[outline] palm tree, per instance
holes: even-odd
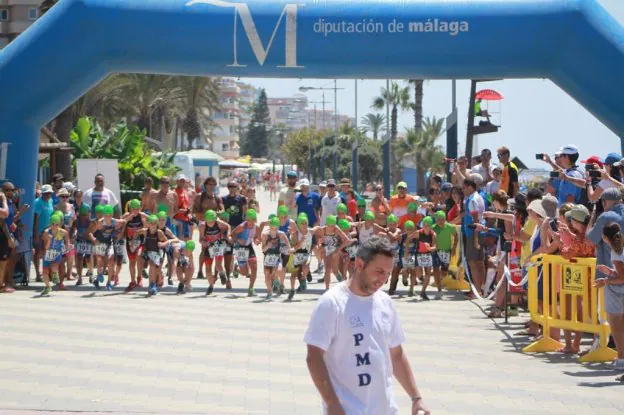
[[[410,108],[410,100],[408,87],[402,87],[393,81],[390,86],[389,90],[383,87],[381,89],[381,95],[373,100],[372,108],[379,110],[383,109],[388,104],[391,108],[391,140],[394,141],[397,135],[398,112],[399,108],[402,110],[406,110]]]
[[[412,104],[412,108],[414,111],[414,131],[421,131],[423,128],[423,108],[424,86],[424,80],[408,80],[409,84],[414,85],[415,98]]]
[[[362,130],[364,133],[371,132],[375,141],[377,141],[380,133],[386,132],[385,131],[386,116],[382,114],[369,113],[361,118],[362,126]]]
[[[200,137],[202,132],[207,128],[214,125],[211,116],[215,110],[219,109],[220,105],[219,100],[219,88],[214,79],[207,77],[188,77],[178,77],[177,84],[181,91],[180,108],[183,117],[182,124],[182,131],[186,133],[189,146],[191,148],[194,142]]]
[[[407,158],[412,160],[416,166],[419,191],[420,195],[426,189],[425,176],[427,172],[436,170],[444,165],[444,156],[441,146],[437,145],[436,141],[443,132],[444,120],[427,117],[423,122],[423,129],[419,132],[414,129],[408,129],[408,133],[406,138],[398,143],[397,148],[397,155],[400,160]]]

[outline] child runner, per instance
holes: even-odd
[[[337,223],[339,229],[345,233],[352,242],[343,249],[340,254],[339,265],[340,275],[349,278],[353,273],[355,269],[355,261],[357,254],[358,247],[357,240],[357,231],[348,220],[343,218],[344,219],[338,219]]]
[[[433,274],[435,283],[439,293],[442,289],[441,280],[447,276],[451,257],[456,253],[459,238],[457,234],[456,227],[446,221],[446,212],[440,210],[435,213],[435,225],[432,227],[436,235],[436,252],[433,256]]]
[[[76,263],[77,277],[76,286],[80,286],[83,284],[82,277],[84,262],[87,261],[88,265],[88,273],[89,283],[92,283],[90,272],[92,273],[91,257],[92,257],[93,244],[88,237],[89,229],[92,223],[90,217],[90,211],[89,206],[83,204],[79,209],[79,214],[73,226],[76,230]]]
[[[163,253],[163,257],[161,260],[161,264],[157,270],[158,274],[157,283],[158,289],[164,285],[164,275],[162,270],[165,256],[167,257],[167,265],[168,285],[173,285],[172,277],[173,269],[173,251],[171,246],[167,246]],[[169,240],[176,239],[174,233],[169,225],[169,217],[167,216],[167,212],[161,211],[157,213],[158,224],[158,228],[165,236]]]
[[[250,278],[248,292],[248,296],[251,297],[255,295],[254,285],[257,277],[257,259],[253,245],[260,235],[258,226],[256,225],[257,221],[257,213],[253,208],[246,211],[246,221],[237,226],[232,232],[232,237],[234,241],[234,257],[237,262],[240,272],[247,277]]]
[[[55,211],[61,215],[62,219],[61,227],[68,232],[71,243],[65,246],[66,251],[63,253],[63,257],[59,271],[60,275],[60,281],[57,287],[60,290],[65,290],[64,280],[72,281],[72,272],[76,250],[74,245],[73,224],[76,218],[74,207],[69,201],[70,194],[65,188],[61,188],[58,192],[59,203],[55,206]]]
[[[184,294],[186,292],[191,290],[191,282],[194,272],[194,265],[193,252],[195,248],[195,242],[191,240],[185,242],[181,241],[177,243],[174,249],[174,262],[176,266],[176,273],[179,284],[178,285],[177,294]]]
[[[400,254],[402,270],[403,275],[402,280],[403,285],[407,287],[409,279],[409,287],[408,296],[412,297],[414,294],[414,287],[417,283],[416,274],[416,256],[418,233],[415,229],[415,225],[411,220],[404,223],[404,231],[402,236],[402,240]]]
[[[419,279],[422,279],[423,284],[420,296],[424,300],[430,300],[426,293],[426,289],[428,286],[433,266],[433,257],[432,252],[435,252],[436,242],[436,235],[432,227],[434,222],[432,217],[428,216],[422,220],[423,229],[419,230],[417,256],[416,260],[418,268],[417,269],[417,275]]]
[[[329,215],[326,219],[326,225],[317,229],[316,235],[323,245],[324,251],[325,278],[324,279],[326,289],[328,291],[332,272],[336,277],[339,283],[343,280],[338,268],[339,252],[351,241],[337,226],[337,220],[335,215]]]
[[[402,239],[402,232],[398,225],[398,218],[394,214],[390,214],[387,219],[388,228],[386,232],[386,236],[395,249],[394,264],[391,276],[391,283],[389,293],[390,295],[394,295],[398,281],[398,277],[401,271],[400,252],[400,247]]]
[[[291,277],[291,290],[288,297],[290,301],[294,296],[295,275],[300,282],[299,288],[296,290],[299,292],[304,292],[307,288],[306,276],[309,274],[309,267],[313,242],[313,236],[317,228],[309,228],[308,218],[306,213],[302,213],[298,215],[297,224],[297,231],[293,235],[293,242],[294,254],[293,265],[296,269],[296,270]]]
[[[269,223],[270,228],[268,232],[262,234],[262,250],[264,254],[264,264],[265,282],[267,289],[267,294],[266,299],[270,301],[272,299],[273,291],[277,291],[278,295],[281,293],[278,270],[282,264],[282,259],[281,255],[285,251],[284,246],[290,252],[290,244],[285,234],[279,230],[280,222],[279,218],[272,218]]]
[[[215,262],[215,268],[221,279],[222,284],[226,282],[226,277],[223,263],[225,251],[225,246],[222,242],[224,235],[229,238],[230,229],[229,224],[218,219],[216,211],[208,210],[204,215],[205,222],[200,225],[199,230],[200,238],[204,252],[204,259],[208,269],[211,269],[212,263]],[[206,296],[211,295],[214,290],[214,285],[216,281],[216,277],[211,273],[209,277],[209,286],[206,292]]]
[[[282,205],[278,207],[278,216],[280,223],[279,230],[285,234],[287,239],[290,241],[291,237],[296,231],[295,221],[288,218],[289,211],[288,206]],[[281,253],[282,267],[277,271],[280,283],[280,294],[285,294],[285,276],[290,258],[290,246],[281,245],[282,252]],[[293,272],[291,275],[291,280],[293,276],[297,272]]]
[[[148,275],[149,281],[148,296],[153,296],[158,294],[157,281],[159,277],[159,270],[162,264],[163,257],[160,249],[166,247],[169,241],[162,230],[158,229],[159,218],[155,215],[149,215],[147,221],[149,227],[137,231],[136,236],[144,235],[142,253],[144,264],[149,268]]]
[[[63,213],[51,215],[50,223],[50,227],[43,232],[42,240],[45,251],[43,265],[43,275],[45,286],[41,293],[41,296],[49,295],[51,290],[50,279],[50,273],[53,285],[60,283],[59,273],[59,269],[62,259],[62,254],[64,250],[70,243],[68,232],[63,229],[61,225]]]
[[[102,218],[98,219],[94,228],[89,234],[89,237],[93,243],[95,248],[96,263],[98,274],[93,283],[98,290],[100,288],[100,284],[104,282],[104,268],[108,266],[108,278],[106,286],[107,290],[111,291],[113,287],[112,279],[114,275],[114,234],[115,230],[120,228],[126,221],[113,218],[114,208],[110,205],[105,205],[102,210],[103,214]]]
[[[137,235],[138,231],[147,227],[147,215],[141,211],[141,203],[138,199],[134,199],[129,202],[130,212],[122,217],[127,221],[123,231],[125,238],[130,270],[130,275],[131,281],[125,291],[130,292],[138,286],[142,287],[142,278],[141,273],[144,267],[142,259],[141,250],[143,243],[144,235]]]

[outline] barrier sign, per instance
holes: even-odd
[[[572,266],[568,265],[563,267],[562,291],[568,294],[572,294],[581,295],[586,291],[585,283],[584,272],[586,267],[576,266]]]

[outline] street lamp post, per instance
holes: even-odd
[[[307,103],[314,104],[314,124],[315,132],[317,129],[318,120],[317,111],[317,104],[323,105],[323,110],[325,103],[332,103],[325,100],[323,95],[323,101],[312,101]],[[313,181],[312,172],[312,135],[310,135],[309,143],[309,147],[308,170],[308,179]]]
[[[358,81],[359,80],[355,79],[355,135],[354,142],[352,150],[352,174],[353,188],[356,192],[358,188],[358,151],[359,141],[358,118],[358,110],[357,106],[358,102]]]
[[[337,88],[337,81],[335,78],[334,83],[334,87],[330,88],[326,87],[300,87],[298,90],[305,93],[311,90],[318,90],[323,91],[323,102],[325,102],[324,90],[333,90],[335,99],[334,106],[335,106],[334,111],[335,112],[334,119],[334,145],[337,150],[338,126],[338,114],[337,91],[345,88]],[[334,151],[333,158],[333,163],[334,177],[337,178],[337,153],[338,152]],[[323,130],[325,127],[325,109],[323,105]],[[324,178],[324,172],[322,172],[322,178]]]
[[[389,103],[387,98],[386,101],[386,140],[383,146],[383,171],[384,193],[386,198],[389,199],[390,197],[390,144],[391,136],[389,123],[390,117],[390,108]],[[389,94],[390,88],[390,82],[388,79],[386,82],[386,88],[387,94]]]

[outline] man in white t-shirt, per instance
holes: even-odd
[[[487,183],[484,188],[485,193],[491,195],[497,192],[500,188],[500,179],[502,175],[502,168],[497,166],[492,170],[492,180]]]
[[[411,414],[416,414],[420,411],[431,414],[424,404],[407,357],[401,346],[405,339],[397,313],[390,297],[381,290],[393,268],[394,250],[386,238],[375,236],[362,244],[357,254],[355,275],[350,279],[334,287],[321,296],[313,312],[304,340],[307,345],[307,364],[313,381],[323,400],[324,413],[329,415],[340,414],[398,415],[399,410],[392,393],[392,377],[395,377],[412,400]]]
[[[331,179],[327,181],[327,191],[326,195],[322,197],[321,204],[322,213],[321,216],[321,226],[325,226],[326,220],[329,215],[337,215],[337,207],[341,202],[340,195],[336,191],[336,184],[335,180]]]
[[[278,206],[284,205],[288,208],[289,212],[288,217],[292,220],[296,220],[298,215],[297,210],[296,198],[297,194],[296,190],[295,190],[297,182],[297,174],[294,170],[287,173],[287,186],[283,189],[281,189],[279,194],[278,201]]]
[[[115,218],[119,218],[120,211],[118,199],[112,191],[104,186],[104,175],[100,173],[95,176],[94,183],[94,187],[84,192],[83,198],[83,202],[89,206],[92,220],[96,217],[95,212],[95,207],[98,205],[112,205],[115,209]]]
[[[481,163],[471,168],[471,173],[477,173],[481,175],[484,183],[488,183],[493,180],[493,173],[496,166],[491,162],[492,156],[490,149],[485,149],[481,151]]]

